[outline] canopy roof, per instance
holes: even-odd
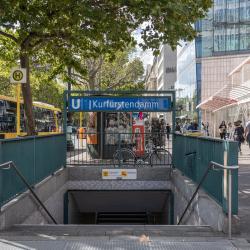
[[[244,100],[248,100],[250,96],[250,86],[243,85],[235,86],[233,88],[232,84],[227,84],[229,85],[226,85],[209,98],[204,101],[197,106],[197,108],[200,108],[204,110],[213,111],[213,112],[218,111],[218,110],[232,105],[236,105],[240,103],[244,102]]]
[[[235,79],[234,80],[234,75],[241,72],[242,70],[244,72],[244,66],[248,64],[250,64],[250,57],[248,57],[234,69],[229,73],[228,77],[230,77],[232,82],[231,83],[226,85],[219,90],[213,95],[198,105],[196,108],[200,108],[200,109],[214,112],[232,105],[236,105],[242,103],[249,102],[250,100],[250,80],[248,80],[249,75],[249,74],[243,74],[246,76],[247,80],[248,81],[242,82],[242,78],[240,76],[240,81],[237,82],[237,78]]]

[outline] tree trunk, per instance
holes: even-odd
[[[21,48],[20,59],[21,68],[26,68],[27,70],[27,79],[26,83],[22,84],[22,91],[24,102],[24,107],[25,113],[27,120],[27,134],[30,135],[35,135],[36,133],[35,128],[35,124],[33,115],[33,111],[32,107],[33,107],[32,101],[32,97],[30,83],[30,72],[29,57],[25,50]]]
[[[71,79],[70,81],[72,73],[72,69],[69,65],[68,67],[68,75],[69,79],[68,84],[68,90],[69,92],[72,90],[71,87],[72,87],[71,84]],[[73,121],[73,113],[68,111],[67,116],[67,122],[72,125]],[[68,98],[67,96],[68,104],[69,106],[69,101],[70,93],[69,94],[68,92]]]
[[[96,81],[96,74],[89,74],[89,78],[88,76],[89,80],[89,89],[92,90],[97,90],[95,89]]]

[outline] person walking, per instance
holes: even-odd
[[[241,152],[241,145],[244,141],[245,140],[244,137],[244,129],[242,125],[241,126],[241,121],[239,120],[235,122],[234,123],[235,127],[234,134],[234,140],[238,142],[238,147],[240,154]]]
[[[227,126],[226,125],[225,121],[222,121],[219,127],[220,137],[222,139],[226,139]]]
[[[160,121],[160,138],[161,146],[165,146],[165,142],[166,138],[165,140],[166,128],[165,121],[166,120],[162,119]]]
[[[171,131],[171,127],[170,127],[169,123],[167,123],[166,128],[167,139],[169,140]]]
[[[246,125],[245,134],[244,132],[246,140],[249,146],[250,149],[250,121],[248,121]]]
[[[177,133],[181,133],[181,128],[178,122],[176,122],[175,131]]]
[[[234,130],[233,126],[231,122],[229,122],[227,126],[227,139],[233,139]]]

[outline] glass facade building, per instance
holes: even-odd
[[[175,85],[177,101],[177,106],[182,106],[182,110],[176,115],[181,116],[185,116],[190,119],[194,119],[194,112],[197,101],[196,84],[197,80],[196,67],[195,41],[191,42],[192,43],[187,43],[178,51],[177,56],[177,60],[178,64],[177,69],[177,80]]]
[[[198,58],[203,57],[207,57],[211,56],[237,53],[240,51],[245,52],[250,50],[250,0],[214,0],[214,5],[209,11],[206,18],[197,22],[195,26],[196,30],[200,33],[196,41],[196,50]]]
[[[198,34],[195,41],[181,48],[177,58],[177,81],[176,86],[178,99],[178,88],[185,88],[185,95],[189,96],[189,99],[195,100],[194,111],[196,106],[211,96],[225,85],[229,83],[228,73],[246,58],[250,53],[250,0],[214,0],[214,4],[207,14],[207,17],[195,23],[195,28]],[[199,114],[199,121],[205,120],[201,111]],[[193,77],[189,76],[192,74],[196,75]],[[179,87],[185,84],[185,87]]]

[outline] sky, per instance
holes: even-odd
[[[143,51],[137,44],[135,52],[132,54],[130,59],[132,60],[132,59],[137,57],[140,58],[143,63],[145,71],[146,71],[147,65],[153,63],[153,54],[151,50],[149,50]],[[137,30],[133,32],[133,35],[139,45],[140,42],[142,42],[141,35],[141,29],[137,29]]]

